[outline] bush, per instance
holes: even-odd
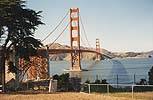
[[[152,85],[153,85],[153,65],[152,67],[148,73],[149,77],[149,84]]]
[[[80,91],[81,89],[81,83],[80,85],[81,80],[82,79],[78,78],[73,77],[75,78],[70,78],[69,75],[69,73],[65,73],[67,74],[58,75],[54,75],[53,78],[54,79],[58,81],[57,84],[58,86],[57,87],[59,91]]]

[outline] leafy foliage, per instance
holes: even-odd
[[[15,73],[16,75],[18,68],[15,67],[12,61],[11,60],[8,64],[8,68],[9,72]]]
[[[58,81],[58,89],[61,91],[67,91],[69,88],[70,83],[69,82],[69,74],[67,73],[68,74],[63,74],[59,76],[60,75],[54,75],[53,78],[54,79]]]
[[[34,38],[35,31],[38,27],[38,26],[43,24],[43,23],[40,18],[41,18],[41,14],[40,16],[41,11],[39,11],[37,12],[31,9],[28,9],[25,4],[25,1],[21,0],[0,0],[0,41],[2,45],[4,53],[5,53],[5,58],[8,58],[10,54],[8,53],[13,50],[15,51],[15,55],[19,57],[26,59],[24,60],[29,60],[29,56],[35,55],[36,53],[37,48],[41,47],[42,45],[41,41],[37,39]],[[12,68],[14,67],[9,67]],[[9,69],[12,70],[14,69]]]
[[[0,22],[1,32],[0,36],[5,35],[5,41],[3,44],[4,47],[8,47],[7,48],[8,53],[10,49],[13,48],[17,51],[15,52],[21,51],[21,49],[26,49],[24,53],[24,56],[22,55],[23,53],[21,52],[19,52],[22,57],[26,56],[28,57],[30,55],[29,53],[42,45],[40,41],[34,38],[33,38],[35,31],[39,25],[43,24],[40,19],[41,17],[40,15],[41,11],[39,11],[37,12],[31,9],[26,8],[25,4],[24,6],[25,1],[19,0],[1,0],[0,3]]]
[[[152,85],[153,85],[153,65],[152,67],[148,73],[149,77],[149,84]]]
[[[139,85],[147,85],[147,83],[146,79],[140,79],[140,82],[136,84]]]

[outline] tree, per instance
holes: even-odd
[[[140,82],[136,84],[139,85],[147,85],[147,83],[146,79],[140,79]]]
[[[101,80],[101,84],[108,84],[106,79],[102,79],[104,80]]]
[[[33,55],[36,53],[36,49],[42,46],[40,40],[34,38],[34,34],[39,25],[43,24],[43,23],[40,18],[42,17],[40,15],[41,11],[39,11],[37,12],[31,9],[28,9],[25,5],[25,1],[21,0],[0,0],[0,45],[2,49],[3,53],[3,57],[2,64],[2,73],[2,85],[5,86],[5,61],[8,57],[9,58],[10,51],[12,51],[12,49],[15,53],[15,56],[21,57],[25,59],[25,60],[29,60],[29,56]],[[4,91],[4,88],[3,89]]]
[[[149,84],[152,85],[153,85],[153,65],[152,67],[148,73],[149,77]]]
[[[58,89],[60,89],[60,91],[67,91],[71,85],[70,86],[69,78],[69,74],[67,73],[65,74],[59,75],[55,75],[54,74],[53,79],[58,81]]]

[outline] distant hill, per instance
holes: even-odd
[[[105,49],[101,49],[101,52],[104,54],[109,56],[113,58],[130,58],[128,57],[132,58],[130,57],[140,58],[153,57],[153,51],[145,52],[127,52],[123,53],[115,52],[111,52]],[[69,60],[70,58],[70,54],[52,54],[54,55],[50,55],[51,60]],[[67,45],[62,45],[58,43],[53,43],[55,44],[48,44],[50,48],[55,49],[68,49],[71,47]],[[94,59],[96,58],[96,54],[92,53],[82,53],[81,56],[82,60],[87,60]],[[81,49],[88,49],[95,50],[95,48],[82,47],[81,45]]]
[[[127,58],[131,57],[138,58],[144,58],[153,57],[153,51],[148,51],[150,52],[131,52],[119,53],[117,52],[113,53],[114,57],[123,58]]]
[[[144,57],[143,58],[149,57],[150,59],[152,57],[153,59],[153,49],[152,51],[146,52],[144,52],[137,56],[138,57],[142,57],[140,58]]]
[[[54,61],[59,60],[70,60],[70,54],[64,53],[66,54],[63,53],[61,54],[54,54],[50,55],[50,59]],[[53,43],[55,44],[48,44],[49,48],[52,49],[70,49],[70,46],[66,45],[62,45],[58,43]],[[96,58],[96,54],[92,53],[83,53],[82,52],[81,57],[82,60],[86,60],[95,59]],[[108,51],[104,49],[100,50],[105,54],[109,55],[111,58],[112,56],[111,52]],[[80,46],[82,47],[79,48],[83,49],[87,49],[96,50],[93,48],[89,48]]]

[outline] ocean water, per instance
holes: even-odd
[[[96,79],[103,80],[101,79],[106,79],[108,83],[117,84],[131,84],[136,83],[140,81],[140,79],[144,79],[148,80],[148,73],[151,68],[153,65],[153,58],[128,58],[124,59],[119,59],[103,60],[98,62],[92,61],[82,61],[81,64],[82,69],[86,69],[89,71],[83,71],[74,73],[74,72],[69,74],[77,77],[81,77],[82,82],[85,82],[86,80],[90,80],[90,82],[94,82]],[[69,69],[70,67],[70,62],[66,61],[50,61],[50,75],[54,75],[57,74],[59,75],[63,73],[67,73],[63,70],[65,69]]]

